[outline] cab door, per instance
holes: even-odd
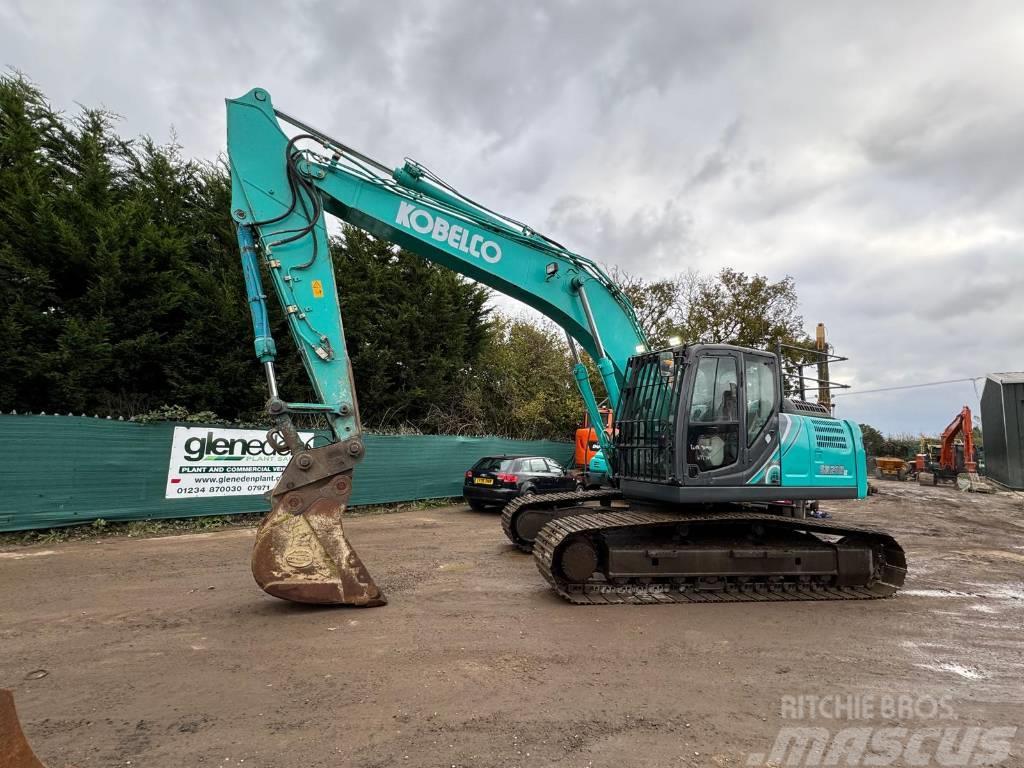
[[[689,399],[681,432],[684,448],[685,485],[707,485],[726,486],[746,484],[771,454],[777,442],[778,406],[777,386],[778,378],[774,356],[735,349],[712,349],[700,351],[690,365]]]
[[[744,420],[745,454],[744,469],[739,479],[745,484],[758,484],[779,485],[781,481],[779,446],[780,407],[781,403],[780,380],[776,357],[772,355],[743,352],[743,382],[745,407]]]

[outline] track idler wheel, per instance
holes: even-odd
[[[570,582],[581,583],[590,579],[598,567],[599,559],[597,551],[589,539],[581,537],[573,540],[565,546],[561,553],[559,566],[561,571]]]
[[[351,470],[296,487],[295,477],[302,477],[293,467],[308,468],[309,461],[300,461],[305,454],[293,458],[272,495],[272,508],[258,528],[251,562],[253,575],[258,585],[268,594],[291,602],[369,607],[386,605],[385,599],[345,535],[342,520],[351,492]]]

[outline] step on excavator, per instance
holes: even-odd
[[[563,328],[575,360],[574,375],[592,425],[605,425],[580,350],[592,357],[615,417],[613,427],[595,430],[610,471],[611,488],[526,498],[507,505],[501,524],[514,545],[532,551],[538,569],[559,596],[580,604],[880,598],[893,595],[904,582],[907,561],[899,544],[884,532],[806,518],[809,500],[865,498],[867,491],[866,461],[858,425],[833,417],[827,407],[786,398],[778,354],[722,344],[694,344],[651,350],[626,294],[598,265],[518,221],[474,202],[413,159],[393,169],[274,107],[268,91],[258,88],[227,102],[228,152],[232,183],[232,209],[254,329],[256,356],[265,369],[272,442],[292,456],[271,496],[271,509],[257,531],[251,567],[258,585],[273,596],[304,603],[380,606],[387,601],[345,535],[341,519],[351,497],[354,471],[365,452],[325,221],[327,213],[535,308]],[[312,383],[317,402],[289,402],[279,395],[275,372],[276,344],[270,332],[262,275],[267,276]],[[325,422],[331,436],[325,445],[305,445],[296,425],[310,415]]]

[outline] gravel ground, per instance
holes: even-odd
[[[136,540],[110,538],[0,551],[0,685],[14,690],[26,733],[49,768],[72,766],[404,766],[740,766],[765,763],[781,727],[849,727],[961,728],[1021,725],[1024,697],[1024,506],[1019,495],[984,496],[882,480],[880,494],[865,501],[824,505],[837,520],[881,526],[894,533],[908,551],[911,570],[906,589],[894,600],[864,602],[573,607],[549,592],[530,558],[505,543],[497,516],[454,506],[349,520],[346,530],[391,603],[382,609],[318,609],[285,604],[261,593],[246,567],[253,529]],[[867,719],[828,719],[823,711],[793,710],[816,696],[874,708]],[[1002,765],[1022,765],[1022,738],[1016,737]],[[939,764],[934,730],[925,736],[926,765]],[[899,697],[917,707],[899,713],[880,711]],[[877,764],[914,765],[909,746],[900,756]],[[957,719],[936,720],[929,701]]]

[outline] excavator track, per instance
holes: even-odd
[[[534,558],[541,573],[559,595],[574,604],[650,604],[661,603],[875,599],[893,596],[905,581],[906,561],[902,547],[884,532],[816,520],[787,518],[769,514],[738,512],[717,512],[706,514],[680,514],[624,510],[555,518],[542,529],[534,544]],[[656,567],[662,558],[692,562],[697,566],[684,575],[658,575]],[[805,566],[787,574],[787,562],[799,566],[802,559],[820,563],[834,562],[832,574],[824,565],[817,573]],[[740,541],[736,535],[759,532],[775,538],[766,544]],[[616,555],[625,563],[637,566],[632,574],[625,571],[611,572],[608,563]],[[714,532],[730,531],[731,541],[713,540]],[[723,559],[736,565],[733,574],[719,567]],[[832,543],[812,534],[834,535],[840,539]],[[700,573],[701,565],[713,564],[710,576]],[[680,532],[686,540],[698,539],[697,545],[680,541]]]
[[[504,533],[515,546],[524,552],[532,552],[536,535],[551,518],[560,514],[586,514],[579,508],[588,502],[597,501],[605,504],[622,497],[621,492],[616,490],[595,490],[593,491],[576,491],[517,497],[505,505],[502,514],[501,522]],[[529,520],[530,513],[544,513],[544,516],[536,520]]]

